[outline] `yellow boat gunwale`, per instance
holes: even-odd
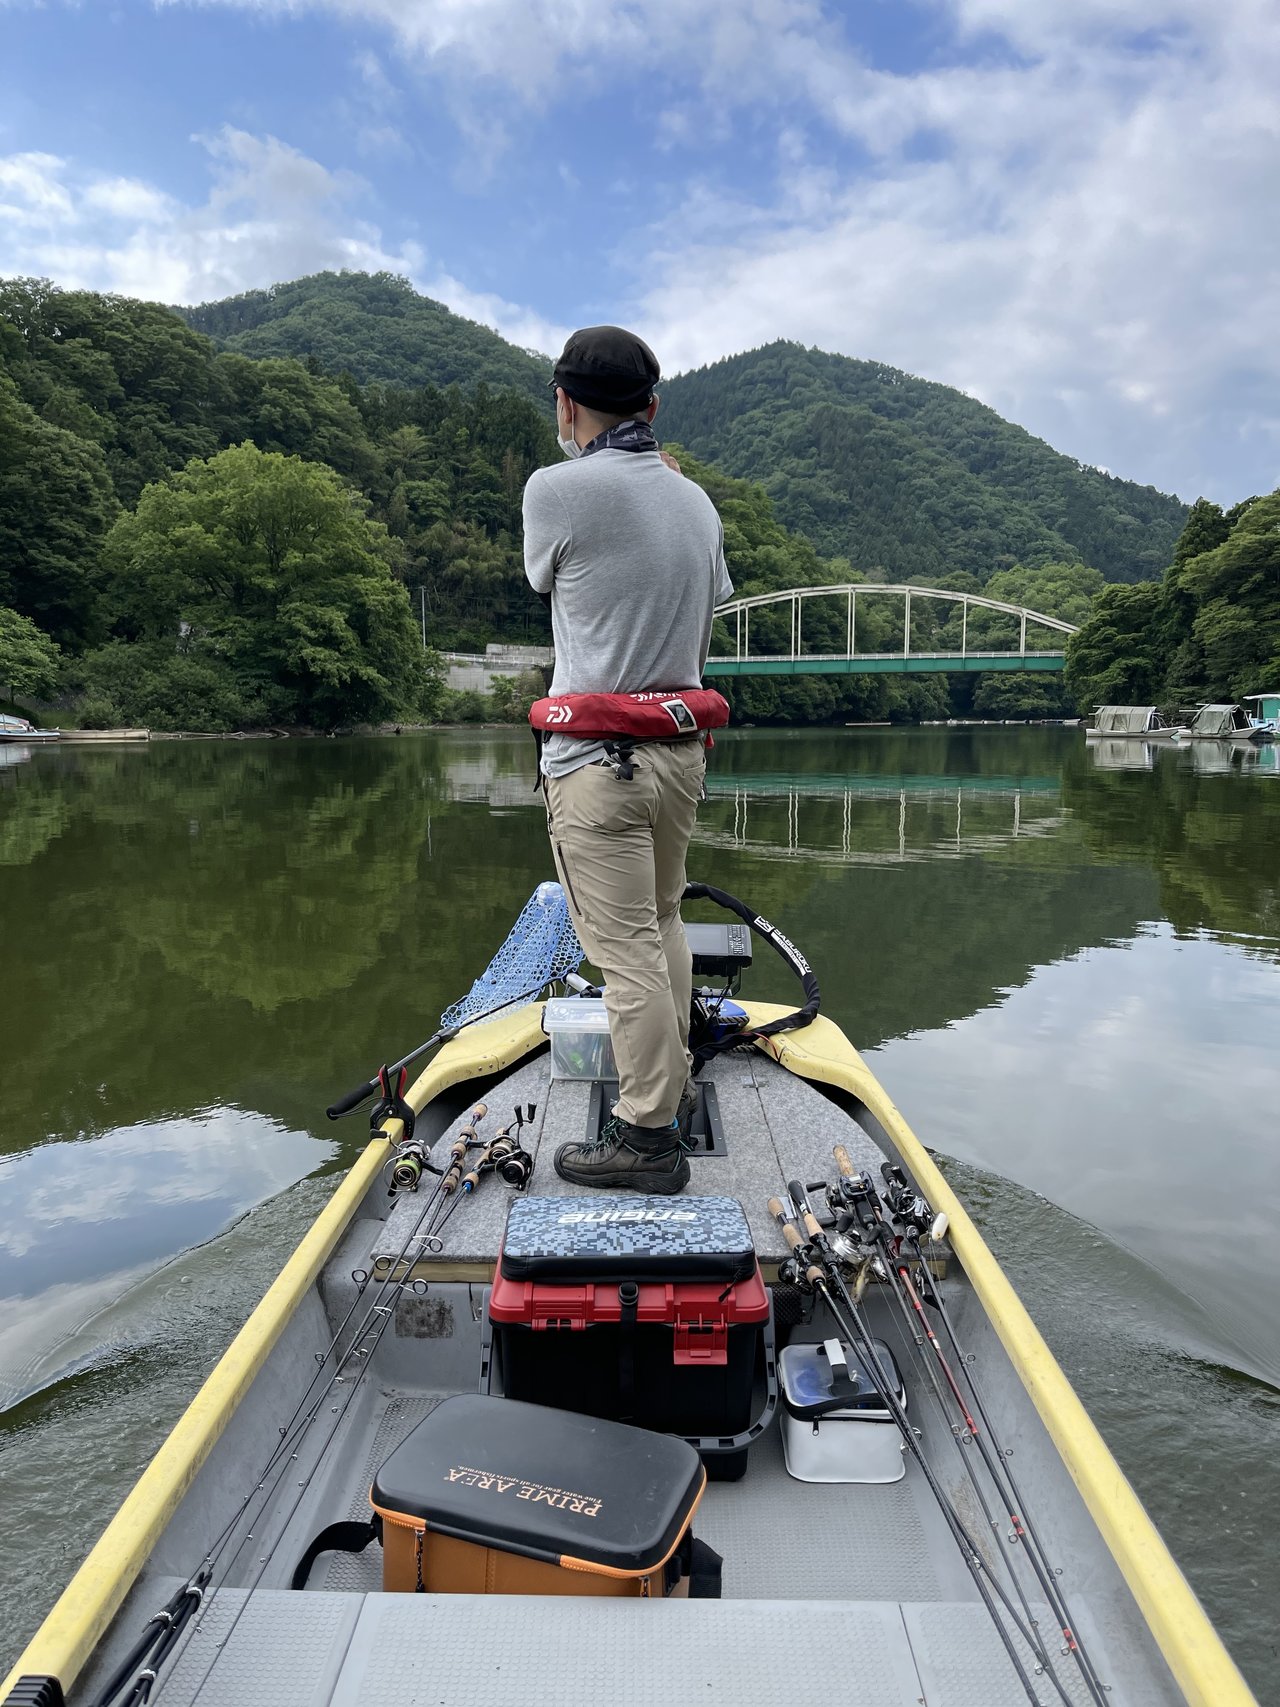
[[[184,1412],[0,1686],[2,1703],[22,1676],[54,1676],[68,1692],[138,1576],[152,1549],[302,1300],[337,1245],[402,1132],[399,1119],[383,1122],[382,1135],[371,1139]],[[540,1004],[475,1025],[441,1048],[407,1094],[416,1112],[442,1092],[462,1082],[505,1070],[544,1043]]]
[[[787,1071],[852,1095],[878,1121],[933,1208],[947,1212],[952,1247],[1190,1707],[1257,1707],[1257,1702],[1152,1522],[976,1227],[913,1131],[839,1027],[821,1015],[803,1030],[769,1038],[768,1051]],[[295,1311],[338,1243],[403,1128],[389,1120],[363,1151],[153,1458],[0,1687],[1,1703],[22,1676],[54,1676],[68,1692],[114,1616],[172,1515]],[[407,1099],[418,1112],[444,1089],[505,1070],[544,1043],[540,1003],[471,1027],[441,1050],[411,1088]],[[748,1003],[749,1017],[758,1024],[789,1011],[773,1004]]]

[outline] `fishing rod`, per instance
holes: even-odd
[[[1015,1627],[1034,1651],[1035,1644],[1001,1586],[991,1575],[977,1545],[931,1467],[903,1405],[883,1371],[872,1334],[864,1322],[862,1308],[850,1294],[841,1272],[840,1258],[815,1215],[803,1184],[795,1179],[787,1184],[793,1208],[789,1216],[779,1198],[769,1198],[768,1209],[777,1221],[791,1253],[786,1279],[800,1282],[822,1297],[838,1327],[860,1348],[858,1357],[884,1408],[898,1428],[906,1447],[918,1464],[960,1551],[1014,1670],[1032,1707],[1044,1705],[996,1605],[997,1596]]]
[[[920,1235],[932,1216],[926,1201],[910,1187],[900,1167],[886,1161],[880,1170],[886,1186],[882,1195],[895,1231],[899,1257],[889,1267],[889,1280],[903,1299],[903,1307],[913,1312],[963,1416],[967,1437],[979,1452],[1011,1525],[1010,1542],[1020,1544],[1064,1640],[1063,1653],[1073,1655],[1093,1702],[1104,1705],[1107,1693],[1075,1626],[1052,1564],[1029,1514],[1008,1459],[985,1406],[969,1356],[963,1351],[939,1288],[920,1245]],[[950,1364],[924,1310],[926,1301],[937,1310],[971,1399],[967,1403]],[[928,1299],[919,1294],[901,1254],[905,1252],[917,1265]],[[842,1176],[849,1158],[838,1145],[835,1157]],[[849,1163],[849,1176],[857,1177]],[[1057,1682],[1051,1665],[1048,1673]]]
[[[365,1269],[352,1271],[357,1291],[325,1350],[316,1354],[316,1369],[254,1483],[185,1586],[157,1613],[94,1706],[111,1707],[129,1682],[129,1670],[137,1666],[127,1707],[141,1707],[150,1697],[159,1663],[167,1656],[194,1612],[202,1606],[215,1571],[258,1496],[263,1495],[261,1516],[331,1391],[347,1379],[343,1372],[358,1352],[366,1366],[406,1284],[425,1291],[426,1281],[411,1281],[412,1271],[426,1243],[422,1229],[439,1198],[439,1180],[420,1209],[382,1283],[341,1353],[338,1348],[367,1292],[371,1277]],[[329,1118],[339,1118],[379,1091],[387,1107],[379,1121],[392,1111],[403,1121],[405,1141],[413,1138],[414,1111],[405,1099],[408,1066],[436,1044],[445,1042],[471,1024],[536,997],[547,986],[577,971],[583,957],[559,883],[539,883],[490,963],[465,996],[442,1014],[440,1026],[430,1039],[328,1108]],[[430,1167],[425,1145],[404,1143],[393,1165],[392,1190],[414,1190]],[[521,1188],[532,1173],[532,1159],[518,1144],[499,1164],[507,1181]],[[334,1413],[325,1446],[340,1425],[363,1375],[362,1368]],[[249,1599],[248,1594],[231,1622],[233,1628]],[[247,1542],[244,1538],[232,1556],[233,1563]]]
[[[357,1292],[324,1351],[316,1354],[317,1368],[255,1482],[202,1559],[200,1567],[152,1620],[95,1701],[94,1707],[145,1707],[157,1683],[158,1668],[169,1656],[191,1617],[200,1610],[194,1632],[203,1626],[206,1596],[216,1591],[212,1579],[220,1565],[225,1577],[254,1536],[255,1523],[265,1517],[285,1475],[299,1460],[301,1445],[335,1387],[345,1385],[346,1392],[330,1412],[333,1418],[319,1446],[318,1463],[340,1427],[405,1288],[426,1291],[426,1281],[414,1278],[413,1270],[421,1254],[432,1245],[427,1224],[439,1202],[441,1179],[429,1192],[377,1290],[340,1355],[336,1350],[372,1278],[366,1270],[353,1271]],[[270,1550],[262,1556],[245,1589],[244,1596],[191,1698],[197,1700],[272,1557]],[[477,1126],[489,1111],[484,1103],[476,1103],[451,1150],[451,1167],[457,1152],[478,1141]],[[308,1478],[301,1479],[278,1531],[282,1536],[305,1493]],[[247,1531],[227,1557],[227,1550],[248,1517]],[[334,1366],[317,1393],[316,1389],[331,1358]],[[353,1381],[345,1373],[354,1362],[358,1369]],[[255,1518],[250,1511],[261,1494],[262,1499]],[[132,1673],[133,1687],[121,1698]]]
[[[1025,1540],[1024,1525],[1004,1480],[1004,1465],[997,1460],[985,1434],[976,1421],[928,1317],[901,1252],[904,1242],[913,1241],[921,1272],[928,1272],[918,1235],[938,1224],[926,1200],[910,1187],[901,1169],[886,1161],[881,1170],[886,1189],[878,1195],[870,1176],[857,1173],[843,1145],[832,1149],[840,1177],[827,1191],[828,1203],[840,1219],[850,1218],[857,1224],[860,1236],[877,1246],[876,1265],[889,1286],[919,1355],[942,1421],[947,1427],[984,1516],[993,1534],[1001,1528],[980,1480],[975,1475],[965,1446],[978,1450],[1010,1527],[1007,1538],[1010,1546]],[[1019,1574],[1006,1553],[1004,1562],[1028,1627],[1027,1639],[1042,1669],[1066,1707],[1072,1707],[1072,1699],[1055,1668]],[[1064,1656],[1076,1646],[1050,1567],[1028,1544],[1022,1549],[1064,1638]],[[1106,1701],[1087,1656],[1079,1668],[1095,1702]],[[941,1371],[961,1423],[948,1421],[949,1405],[937,1372]],[[881,1211],[881,1198],[890,1217],[888,1221]],[[925,1356],[926,1344],[934,1358]]]
[[[433,1250],[443,1249],[441,1237],[444,1227],[460,1203],[477,1190],[483,1177],[490,1172],[495,1172],[517,1190],[525,1189],[532,1174],[533,1159],[520,1143],[518,1135],[526,1120],[525,1110],[516,1106],[514,1120],[500,1130],[494,1139],[483,1145],[480,1153],[465,1172],[461,1171],[467,1149],[475,1148],[474,1144],[467,1144],[459,1155],[454,1145],[455,1156],[441,1183],[441,1191],[450,1201],[429,1225]],[[527,1119],[531,1122],[536,1112],[536,1104],[527,1104]]]

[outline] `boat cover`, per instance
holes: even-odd
[[[1214,704],[1204,706],[1197,714],[1191,726],[1193,734],[1207,736],[1229,736],[1238,730],[1250,728],[1249,720],[1237,704]]]
[[[1098,734],[1141,734],[1152,728],[1157,722],[1155,706],[1109,706],[1101,706],[1096,715],[1095,729]]]

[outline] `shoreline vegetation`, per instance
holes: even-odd
[[[549,641],[549,617],[522,575],[521,496],[530,472],[559,459],[544,382],[550,363],[429,301],[390,275],[327,274],[193,310],[58,288],[46,280],[0,280],[0,693],[58,707],[54,720],[170,733],[521,722],[544,678],[499,678],[487,694],[449,690],[439,652]],[[1280,492],[1224,511],[1202,499],[1194,507],[1073,461],[959,392],[871,363],[776,343],[669,381],[665,418],[685,444],[669,446],[718,507],[737,593],[891,580],[981,594],[1078,624],[1065,674],[744,677],[726,685],[735,722],[779,726],[1055,719],[1098,703],[1226,698],[1273,688],[1280,677]],[[912,606],[912,650],[959,650],[960,608],[922,599]],[[859,601],[859,649],[891,650],[901,643],[901,601],[870,594]],[[843,600],[806,603],[805,648],[836,652],[845,645]],[[966,627],[969,649],[1017,647],[1016,618],[974,609]],[[752,641],[764,653],[789,647],[789,606],[753,617]]]

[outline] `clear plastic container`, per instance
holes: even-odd
[[[549,999],[544,1006],[543,1027],[551,1042],[551,1078],[563,1080],[616,1080],[618,1076],[608,1026],[608,1019],[603,1000],[599,998],[573,996]]]

